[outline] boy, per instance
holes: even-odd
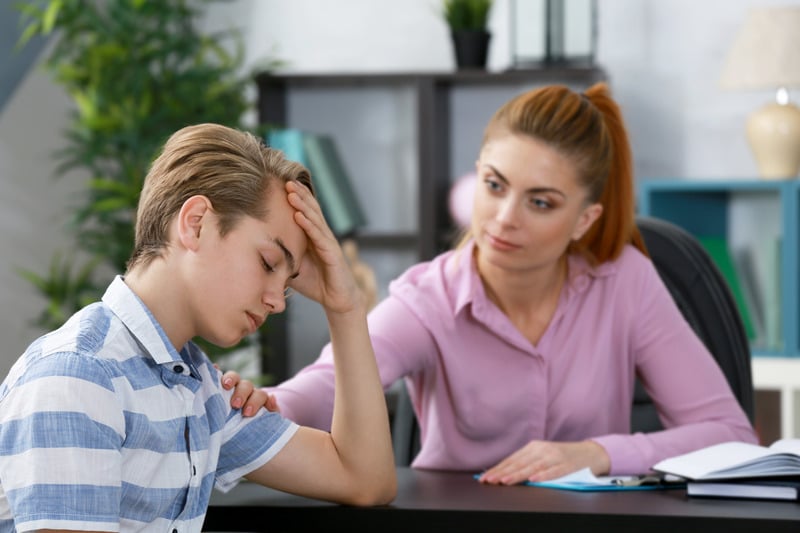
[[[394,498],[396,480],[384,397],[366,327],[366,311],[342,253],[313,196],[308,170],[259,142],[254,136],[218,125],[204,124],[180,129],[168,141],[146,177],[137,212],[135,245],[125,276],[113,280],[102,299],[78,312],[61,328],[35,341],[17,362],[0,388],[0,532],[45,529],[97,531],[200,531],[213,485],[227,491],[242,477],[289,492],[355,505],[383,504]],[[288,286],[324,306],[337,356],[336,408],[330,433],[299,426],[263,409],[247,420],[230,407],[217,370],[191,340],[195,335],[221,346],[230,346],[257,330],[269,314],[283,311]]]

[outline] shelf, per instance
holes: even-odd
[[[726,180],[722,181],[664,180],[645,180],[640,183],[639,210],[641,214],[665,219],[677,224],[697,237],[717,237],[725,239],[731,248],[751,247],[751,255],[756,263],[765,263],[764,259],[770,255],[768,246],[777,247],[775,273],[761,273],[759,281],[767,280],[772,286],[756,286],[765,301],[764,314],[775,313],[778,317],[773,329],[778,332],[776,342],[752,347],[754,357],[800,357],[800,318],[800,258],[798,254],[798,214],[800,210],[800,181],[786,181]]]
[[[457,232],[450,221],[447,199],[454,174],[452,166],[461,166],[458,150],[465,149],[471,154],[473,142],[466,148],[461,139],[465,131],[472,132],[477,146],[486,120],[500,104],[514,94],[543,84],[560,83],[582,90],[606,77],[602,69],[592,65],[548,65],[538,68],[491,72],[480,70],[441,72],[367,73],[263,73],[256,75],[259,120],[262,124],[279,127],[295,127],[333,136],[367,212],[368,224],[356,237],[357,243],[383,270],[376,268],[383,290],[390,272],[394,277],[415,262],[430,259],[450,246]],[[327,325],[311,323],[317,316],[299,302],[291,304],[290,317],[285,322],[275,321],[273,329],[263,341],[265,357],[262,371],[270,373],[275,380],[285,380],[293,366],[314,356],[321,347],[314,344],[327,335]],[[377,224],[370,220],[370,211],[381,216]]]
[[[587,87],[606,78],[603,70],[596,66],[572,66],[555,65],[536,69],[512,70],[500,72],[473,70],[446,72],[386,73],[257,74],[255,78],[258,88],[258,110],[261,123],[282,126],[293,124],[289,102],[290,93],[294,91],[310,91],[330,89],[349,91],[356,89],[405,88],[412,92],[414,119],[413,132],[417,161],[418,257],[423,260],[431,258],[448,247],[450,243],[447,237],[452,234],[446,202],[452,175],[450,165],[451,143],[451,92],[458,88],[493,87],[527,87],[556,82]],[[390,129],[396,125],[386,124]],[[353,116],[359,116],[356,109]]]
[[[765,347],[751,344],[753,385],[763,400],[764,428],[772,438],[795,438],[800,436],[800,314],[800,218],[800,181],[726,180],[644,180],[639,183],[639,214],[670,220],[698,237],[720,237],[725,239],[731,249],[750,247],[757,252],[756,263],[769,255],[769,246],[777,247],[776,274],[765,278],[762,266],[758,290],[773,292],[772,304],[764,303],[763,314],[772,313],[776,345]],[[771,427],[765,419],[773,419],[779,427]],[[773,391],[778,393],[776,401],[770,399]],[[763,287],[765,280],[771,287]]]

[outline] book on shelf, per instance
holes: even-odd
[[[284,152],[285,156],[292,161],[299,162],[308,168],[308,164],[303,145],[303,131],[293,128],[285,129],[271,129],[268,133],[266,138],[268,146],[278,149]]]
[[[781,479],[744,479],[713,481],[691,481],[686,484],[687,496],[694,497],[777,500],[794,501],[800,500],[800,477]]]
[[[754,321],[757,316],[751,311],[752,305],[746,296],[745,281],[737,269],[725,238],[703,236],[698,239],[722,274],[731,292],[743,323],[746,335],[751,342],[756,341],[759,333]]]
[[[288,158],[301,163],[309,169],[316,194],[324,215],[334,234],[340,239],[350,236],[360,227],[366,224],[366,217],[332,136],[310,133],[295,129],[276,130],[268,134],[267,141],[270,146],[282,150]]]
[[[776,350],[780,351],[784,349],[782,338],[783,333],[781,312],[783,287],[781,280],[781,238],[766,238],[758,243],[758,260],[756,264],[759,268],[759,282],[764,290],[764,309],[766,340],[766,347],[771,350]]]
[[[786,476],[800,477],[800,439],[787,438],[778,440],[768,447],[742,442],[727,442],[714,445],[663,460],[652,467],[654,471],[681,477],[689,481],[730,480],[749,478],[778,478]]]

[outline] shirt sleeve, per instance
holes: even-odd
[[[238,410],[232,412],[225,425],[224,433],[225,437],[220,450],[215,486],[219,491],[226,492],[236,486],[242,477],[265,464],[280,452],[300,427],[279,414],[261,409],[254,417],[244,418]],[[226,396],[225,401],[230,403],[230,397]]]
[[[388,388],[398,379],[418,371],[430,364],[434,357],[435,344],[431,335],[422,322],[409,308],[407,304],[394,296],[389,296],[375,307],[368,316],[368,326],[380,376],[384,389]],[[335,376],[333,350],[329,342],[317,360],[303,369],[296,376],[267,391],[275,395],[282,414],[299,424],[329,431],[332,420]]]
[[[662,459],[721,442],[733,440],[756,443],[757,437],[744,412],[736,400],[718,364],[683,316],[653,266],[648,262],[649,267],[643,270],[636,288],[640,292],[635,301],[642,302],[636,312],[631,337],[637,375],[657,408],[664,430],[646,434],[620,435],[608,435],[592,439],[605,448],[611,460],[611,475],[644,473]]]
[[[125,423],[122,408],[115,395],[111,380],[101,361],[71,353],[59,353],[41,359],[31,365],[2,401],[0,412],[0,476],[16,531],[43,529],[72,529],[118,531],[120,527],[121,451]],[[2,515],[0,521],[11,517]]]

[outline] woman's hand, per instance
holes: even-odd
[[[289,282],[289,286],[307,297],[320,303],[327,312],[345,313],[363,305],[357,285],[339,244],[325,220],[318,202],[307,188],[301,184],[291,181],[286,183],[287,197],[289,203],[295,210],[295,221],[305,232],[309,240],[308,250],[300,266],[300,275]]]
[[[253,416],[260,407],[265,407],[268,411],[279,412],[279,408],[275,397],[264,390],[256,387],[250,380],[242,379],[240,375],[234,371],[226,371],[221,378],[223,388],[226,390],[235,389],[231,398],[231,406],[236,409],[242,409],[242,415],[246,417]]]
[[[554,479],[588,467],[597,475],[608,474],[610,467],[610,460],[604,448],[593,441],[577,442],[532,441],[496,465],[485,471],[479,478],[482,483],[505,485],[512,485],[527,481],[544,481]]]

